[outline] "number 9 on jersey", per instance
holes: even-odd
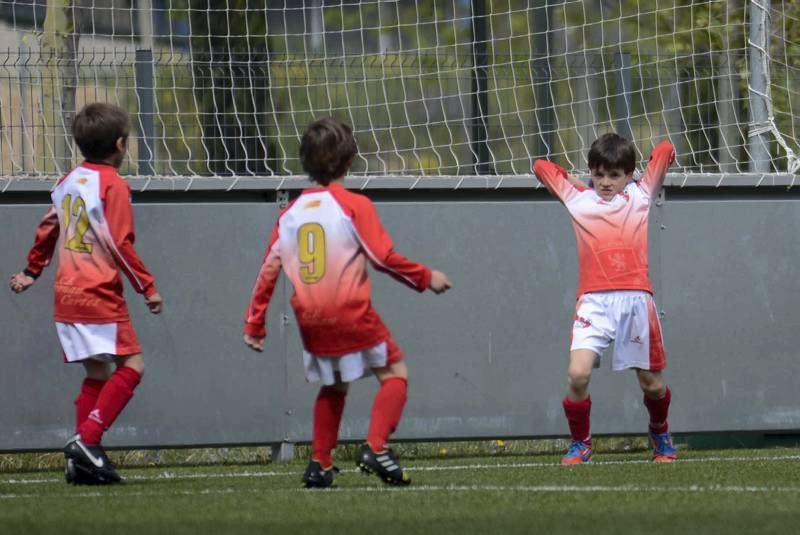
[[[324,228],[319,223],[307,223],[298,228],[298,257],[301,264],[300,271],[300,277],[303,283],[308,284],[313,284],[318,282],[324,277],[326,265],[325,236]]]

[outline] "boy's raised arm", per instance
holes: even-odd
[[[561,201],[565,202],[575,194],[586,188],[583,184],[579,185],[575,183],[578,179],[571,177],[565,169],[558,164],[545,160],[534,160],[532,167],[533,171],[539,181],[556,197]]]
[[[668,141],[662,141],[653,150],[651,154],[650,159],[643,175],[638,184],[652,197],[656,195],[663,184],[668,169],[675,159],[675,153],[674,146]]]

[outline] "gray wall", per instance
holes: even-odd
[[[577,274],[574,237],[565,209],[542,193],[510,188],[485,200],[474,194],[443,196],[430,191],[382,195],[377,207],[400,252],[448,273],[456,286],[448,295],[418,294],[375,272],[374,301],[405,353],[411,371],[409,403],[397,439],[566,435],[561,405]],[[149,315],[139,295],[129,294],[133,319],[144,348],[148,369],[133,401],[105,439],[112,446],[157,446],[309,441],[311,410],[316,388],[303,381],[300,346],[294,319],[286,306],[288,286],[282,281],[270,310],[266,353],[251,353],[240,341],[241,321],[267,236],[278,211],[276,204],[254,196],[235,202],[199,202],[177,193],[164,196],[165,202],[136,202],[137,245],[167,302],[160,317]],[[743,200],[722,190],[695,198],[682,194],[653,209],[651,229],[651,269],[664,324],[669,367],[666,373],[674,393],[671,421],[674,431],[800,429],[800,404],[795,395],[798,372],[794,309],[800,259],[800,200],[785,192],[752,188]],[[83,374],[80,365],[63,365],[51,315],[52,267],[28,293],[18,296],[0,288],[0,338],[5,349],[0,377],[0,450],[60,447],[72,432],[74,399]],[[643,433],[647,419],[633,373],[612,373],[606,361],[592,379],[594,433]],[[0,205],[0,275],[20,270],[48,195],[41,193],[30,196],[38,203]],[[360,439],[365,435],[375,380],[353,385],[342,427],[342,439]],[[279,324],[282,313],[290,318],[285,329]],[[220,201],[233,198],[220,191]]]

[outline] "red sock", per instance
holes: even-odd
[[[666,386],[665,395],[659,399],[652,399],[645,395],[644,398],[644,404],[648,411],[650,416],[649,428],[652,433],[659,434],[669,431],[668,420],[667,422],[669,406],[671,401],[671,390]]]
[[[320,390],[315,402],[313,420],[312,453],[312,459],[318,461],[324,470],[330,468],[333,464],[331,453],[337,443],[340,423],[345,404],[347,393],[328,386],[323,386]]]
[[[400,420],[407,397],[407,380],[399,377],[392,377],[382,382],[380,388],[375,397],[373,404],[369,429],[367,437],[367,443],[373,451],[379,452],[385,449],[390,435],[394,432]]]
[[[88,418],[90,411],[94,408],[105,381],[86,377],[82,383],[80,392],[74,401],[76,409],[76,429]]]
[[[568,421],[571,436],[573,440],[582,441],[591,447],[590,423],[591,401],[591,397],[587,397],[584,401],[573,401],[565,397],[563,401],[564,412]]]
[[[99,444],[104,431],[110,427],[127,404],[142,376],[134,369],[127,366],[120,366],[104,385],[93,408],[86,419],[79,425],[78,430],[82,440],[88,444]]]

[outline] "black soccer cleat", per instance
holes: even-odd
[[[76,434],[67,443],[64,448],[64,454],[67,461],[72,460],[75,473],[87,471],[99,482],[96,484],[119,484],[124,483],[123,478],[117,473],[114,465],[108,458],[103,449],[100,445],[92,446],[87,445],[81,441],[80,436]],[[69,470],[69,462],[66,470]],[[69,479],[69,472],[67,476]]]
[[[383,452],[379,453],[374,453],[368,444],[363,444],[360,449],[356,464],[361,471],[370,474],[376,474],[380,479],[389,484],[394,485],[409,485],[411,481],[409,476],[407,475],[399,464],[397,455],[391,449],[387,449]]]
[[[307,467],[302,479],[302,482],[306,488],[327,488],[333,486],[334,478],[334,473],[339,473],[339,469],[334,466],[327,470],[323,469],[320,463],[312,460]]]

